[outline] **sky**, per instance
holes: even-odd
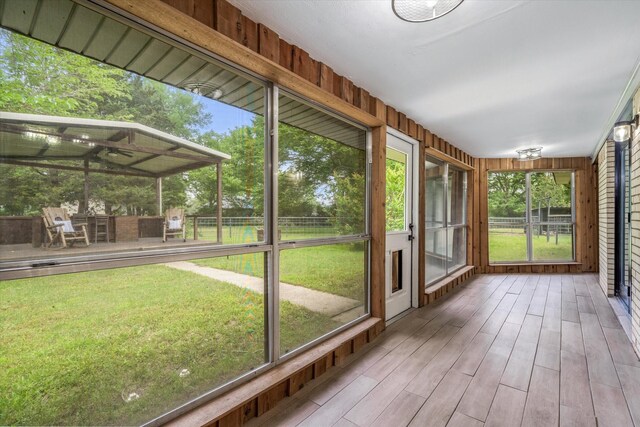
[[[213,118],[206,124],[199,129],[204,132],[212,130],[217,133],[223,134],[235,128],[250,124],[255,114],[205,97],[197,95],[196,99],[202,103],[206,112],[210,114]]]

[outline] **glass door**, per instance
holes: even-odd
[[[386,299],[386,320],[391,318],[410,308],[412,303],[412,285],[415,278],[413,273],[414,239],[413,213],[414,205],[414,186],[413,179],[414,157],[413,153],[416,146],[409,142],[391,134],[387,134],[386,185],[386,281],[385,289]]]
[[[628,140],[623,142],[616,142],[615,159],[615,271],[615,292],[630,313],[631,309],[631,262],[630,258],[631,250],[631,197],[630,193],[631,189],[630,176],[630,145]]]

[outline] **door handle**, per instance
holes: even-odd
[[[415,238],[413,234],[413,230],[414,226],[411,222],[409,225],[409,228],[410,232],[408,236],[408,241],[413,241]]]

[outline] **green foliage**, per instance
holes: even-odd
[[[233,216],[264,216],[264,119],[260,116],[254,116],[251,125],[238,127],[223,135],[212,132],[206,132],[197,139],[199,143],[213,149],[229,154],[231,158],[222,162],[223,188],[223,207]],[[193,213],[204,214],[212,214],[217,204],[216,196],[217,180],[215,166],[190,171],[188,177],[189,191],[195,196]]]
[[[200,130],[213,119],[196,95],[145,78],[4,30],[0,30],[0,110],[17,112],[137,122],[229,154],[231,158],[223,163],[223,204],[226,216],[264,216],[264,117],[255,115],[250,123],[220,134]],[[365,169],[364,150],[354,148],[288,125],[280,124],[279,131],[279,216],[337,216],[336,226],[341,234],[356,234],[364,231]],[[78,172],[0,165],[0,215],[38,215],[42,206],[77,205],[80,211],[85,209],[83,197],[83,174]],[[90,202],[104,205],[107,213],[142,215],[156,215],[154,179],[98,174],[90,174]],[[186,206],[189,213],[213,215],[218,204],[216,171],[214,165],[163,179],[163,201],[165,206]]]
[[[552,207],[563,207],[567,208],[571,207],[571,186],[570,182],[566,184],[558,184],[554,177],[554,173],[548,172],[542,173],[531,173],[531,208],[536,209],[539,205],[543,208]],[[569,174],[567,173],[559,172],[558,175]]]
[[[513,217],[524,218],[526,209],[526,187],[525,180],[527,175],[523,172],[489,172],[488,177],[488,204],[490,217]],[[571,183],[561,184],[556,182],[555,174],[551,172],[531,173],[531,209],[537,209],[539,205],[544,209],[548,207],[561,208],[571,208]],[[569,174],[566,172],[558,172],[558,176]]]
[[[73,54],[7,31],[0,31],[0,68],[2,72],[2,85],[0,85],[0,110],[27,113],[69,116],[77,116],[90,118],[99,116],[103,105],[110,102],[126,102],[131,100],[131,95],[127,90],[127,72],[97,62],[80,55]],[[102,118],[116,118],[114,115]]]
[[[405,164],[391,159],[387,159],[386,170],[386,231],[403,230],[405,227],[405,223],[406,177]]]
[[[515,217],[524,218],[526,209],[525,172],[519,172],[507,173],[499,172],[490,172],[488,175],[488,197],[489,217]]]
[[[364,220],[365,218],[364,205],[366,186],[364,173],[353,172],[350,176],[337,181],[336,202],[336,226],[340,234],[346,235],[363,233],[365,227]]]
[[[4,30],[0,30],[0,67],[2,83],[0,87],[0,110],[27,113],[129,121],[138,122],[181,137],[192,138],[197,134],[197,128],[211,118],[193,95],[92,60]],[[58,206],[65,203],[82,205],[83,196],[83,173],[62,170],[0,165],[0,215],[38,215],[42,206]],[[147,215],[156,213],[154,179],[93,174],[90,177],[91,200],[104,202],[108,211],[123,214]],[[165,205],[183,206],[187,201],[185,176],[178,175],[163,179],[163,196]]]
[[[279,176],[280,181],[279,190],[280,216],[335,216],[335,226],[340,234],[358,234],[364,232],[365,182],[364,178],[365,158],[364,151],[282,123],[279,126],[279,157],[280,165]]]

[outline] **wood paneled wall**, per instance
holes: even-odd
[[[514,159],[477,159],[477,171],[478,179],[474,180],[474,190],[477,195],[478,211],[473,220],[473,258],[478,273],[565,273],[598,272],[598,241],[597,168],[587,156],[577,158],[544,158],[534,161],[521,162]],[[488,171],[513,171],[516,170],[526,171],[545,170],[576,170],[575,190],[576,232],[576,263],[489,265],[488,229],[487,182]]]
[[[174,427],[211,426],[216,427],[241,426],[253,418],[258,417],[274,407],[285,398],[293,396],[310,382],[334,368],[343,365],[350,355],[360,350],[377,337],[384,328],[384,321],[371,318],[307,351],[298,357],[291,359],[255,378],[245,385],[234,389],[221,397],[203,405],[165,424]]]
[[[421,142],[419,157],[423,162],[426,149],[435,150],[470,168],[468,215],[469,228],[468,247],[468,264],[476,266],[476,272],[554,272],[595,271],[597,267],[596,199],[594,174],[588,159],[546,159],[535,166],[561,168],[569,164],[578,171],[578,250],[580,265],[490,267],[487,262],[486,167],[498,165],[502,169],[522,168],[525,164],[513,165],[507,160],[476,159],[435,134],[345,77],[338,74],[328,65],[314,59],[303,49],[281,38],[271,29],[244,16],[240,10],[224,0],[105,0],[115,6],[272,81],[350,117],[372,128],[374,139],[373,166],[372,265],[376,266],[372,274],[372,313],[379,318],[384,318],[384,223],[384,163],[386,159],[385,135],[387,125]],[[212,425],[241,424],[247,419],[260,414],[297,389],[299,385],[323,373],[330,363],[338,364],[342,354],[357,350],[361,343],[371,340],[385,327],[382,321],[375,326],[350,338],[345,343],[307,364],[297,374],[284,376],[267,391],[255,385],[252,395],[246,398],[229,398],[233,391],[216,400],[220,402],[243,401],[242,405],[233,407]],[[175,424],[204,424],[216,419],[206,405],[200,410],[194,411],[176,420]],[[420,253],[424,253],[424,168],[421,168],[420,212],[419,223],[421,230],[419,242]],[[427,301],[424,286],[424,256],[420,256],[419,279],[421,305]],[[331,340],[309,351],[314,354],[335,344]],[[276,369],[255,379],[263,381],[268,376],[283,375]],[[452,286],[445,286],[441,292],[432,294],[434,299]],[[252,388],[240,387],[239,393]],[[471,271],[464,274],[465,279],[471,275]]]
[[[330,66],[314,59],[303,49],[283,39],[275,32],[262,23],[257,23],[243,15],[240,10],[224,0],[161,0],[166,4],[195,19],[221,34],[240,44],[335,97],[335,101],[324,103],[329,107],[335,107],[337,101],[344,102],[381,121],[420,142],[420,159],[424,162],[424,149],[436,150],[451,159],[472,168],[476,159],[433,133],[403,113],[388,105],[365,89],[357,86],[347,78],[334,72]],[[378,213],[376,209],[381,209],[384,215],[384,182],[379,183],[375,180],[384,179],[384,164],[386,147],[375,145],[386,131],[383,125],[378,134],[374,126],[374,162],[373,171],[374,203],[382,198],[382,202],[373,207],[372,252],[373,256],[372,265],[376,266],[372,272],[372,313],[377,316],[384,315],[384,283],[377,279],[384,277],[384,228],[376,227],[381,222],[376,220]],[[424,304],[427,300],[424,290],[424,257],[419,257],[419,285],[420,305]],[[419,199],[420,209],[419,224],[424,224],[424,189],[422,185]],[[108,0],[117,6],[131,10],[134,6],[130,0]],[[419,251],[424,252],[424,229],[419,235]],[[152,3],[158,0],[148,0]]]
[[[278,34],[262,23],[257,23],[242,14],[240,10],[225,0],[161,0],[166,4],[191,17],[262,56],[340,99],[386,122],[389,126],[417,139],[434,148],[468,165],[472,165],[473,157],[441,138],[428,132],[425,139],[418,137],[424,128],[403,113],[390,106],[385,105],[383,101],[377,98],[365,89],[357,86],[347,78],[334,72],[330,66],[314,59],[303,49],[281,38]],[[125,8],[130,1],[125,0],[108,0],[114,5]],[[147,1],[152,5],[156,1]]]

